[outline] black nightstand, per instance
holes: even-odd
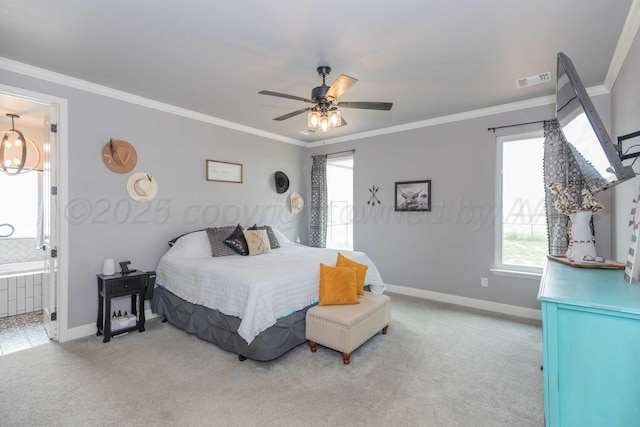
[[[117,273],[113,275],[97,275],[98,287],[98,300],[99,304],[97,322],[97,336],[104,335],[104,343],[109,342],[112,336],[135,330],[142,332],[145,330],[144,299],[148,278],[147,272],[136,271],[127,274]],[[132,326],[121,328],[112,332],[111,327],[111,299],[117,297],[128,296],[131,295],[131,314],[137,317],[136,324]]]

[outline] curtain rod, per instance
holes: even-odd
[[[353,149],[351,150],[346,150],[337,152],[329,153],[326,154],[327,156],[332,155],[346,153],[350,152],[353,153],[357,150]]]
[[[535,121],[523,123],[501,126],[494,127],[490,127],[486,130],[495,132],[498,129],[508,128],[512,127],[528,125],[533,124],[543,123],[549,120],[537,120],[539,121]]]

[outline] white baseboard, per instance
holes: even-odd
[[[66,336],[64,341],[68,341],[92,335],[96,335],[97,329],[96,323],[88,324],[68,329]],[[160,315],[154,313],[149,309],[145,309],[145,321],[160,317]]]
[[[389,284],[385,284],[385,290],[394,293],[426,299],[479,309],[530,319],[541,320],[541,311],[539,310],[470,298],[436,292],[412,288]],[[68,329],[65,341],[68,341],[96,334],[97,328],[95,323],[92,323],[69,329]],[[161,316],[146,308],[145,313],[145,319],[150,320]]]
[[[389,284],[385,284],[385,290],[394,293],[442,302],[468,307],[530,319],[541,320],[541,311],[534,309],[482,300],[431,291],[412,288]]]

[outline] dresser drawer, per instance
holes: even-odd
[[[116,296],[122,294],[129,294],[133,293],[138,292],[143,288],[144,282],[143,277],[137,277],[139,278],[121,279],[111,282],[111,295]]]

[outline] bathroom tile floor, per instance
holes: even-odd
[[[0,318],[0,356],[27,349],[49,343],[49,339],[44,327],[42,316],[42,311],[35,312]]]

